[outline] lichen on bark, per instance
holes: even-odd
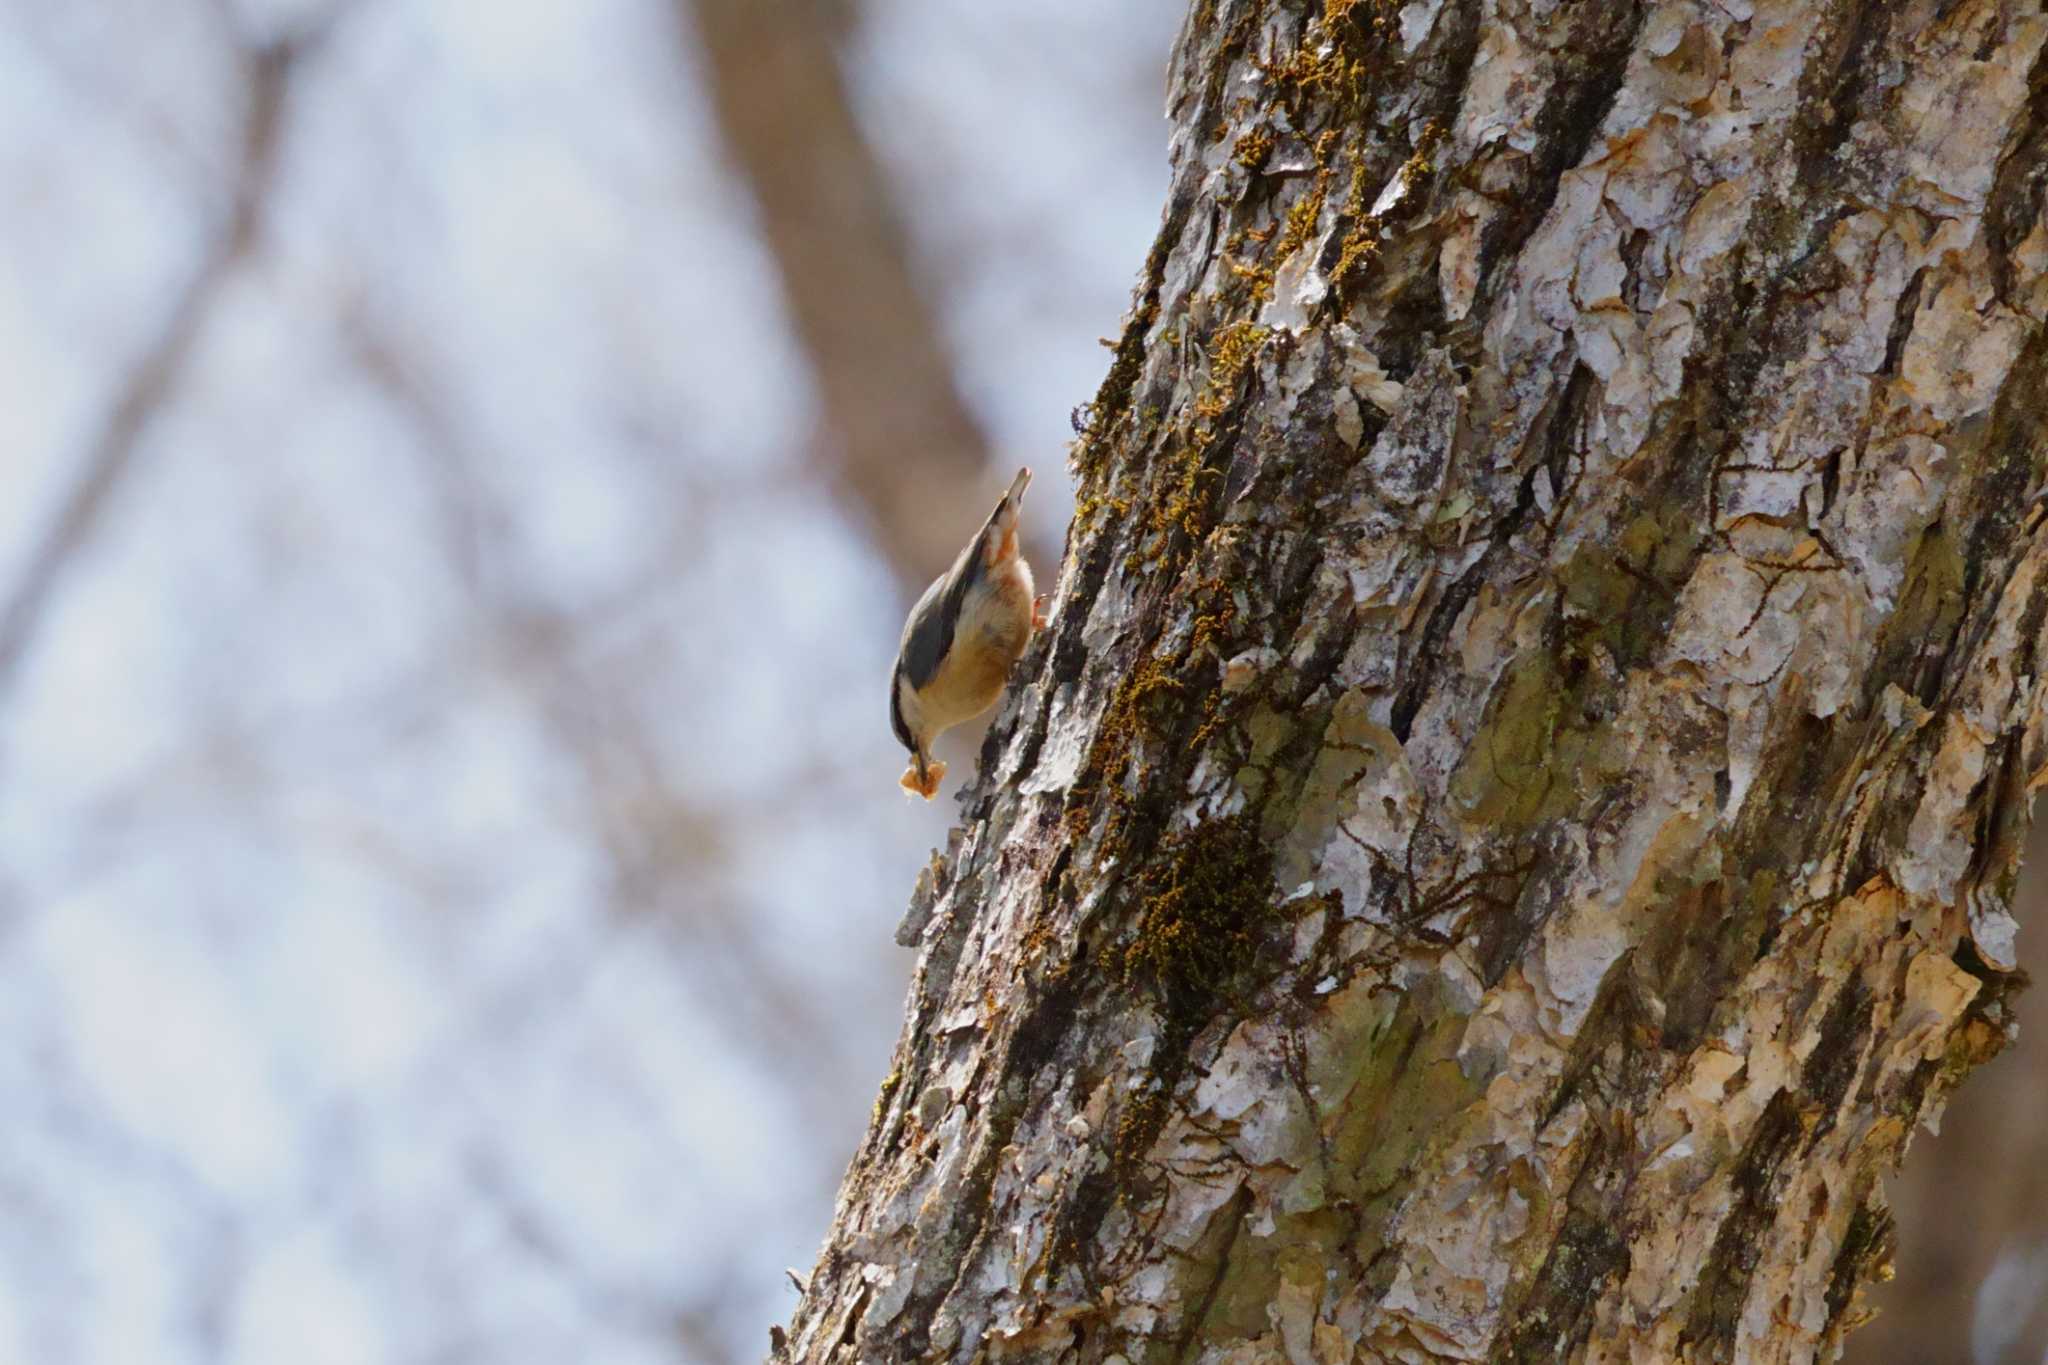
[[[1046,631],[991,731],[953,843],[921,883],[909,922],[922,951],[895,1067],[781,1354],[802,1361],[1815,1360],[1833,1355],[1891,1245],[1881,1177],[2013,1024],[2011,874],[2048,751],[2040,683],[2048,388],[2048,15],[2013,0],[1202,1],[1184,26],[1169,72],[1174,182],[1125,332],[1074,448],[1082,496]]]

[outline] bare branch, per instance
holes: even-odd
[[[908,592],[916,592],[958,552],[963,514],[987,494],[987,439],[958,389],[937,320],[919,287],[885,173],[855,117],[833,45],[842,9],[801,0],[676,0],[685,33],[699,37],[712,100],[728,151],[759,207],[761,231],[777,262],[792,322],[812,364],[826,428],[813,455],[833,486],[864,515],[874,539]]]
[[[64,575],[94,534],[120,484],[129,473],[141,441],[172,395],[230,277],[256,244],[275,178],[293,77],[310,35],[257,47],[246,56],[244,79],[244,114],[239,139],[240,152],[227,213],[157,335],[122,379],[113,403],[84,456],[75,481],[0,611],[0,698],[19,674]]]

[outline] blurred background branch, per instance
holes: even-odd
[[[107,411],[51,524],[30,552],[17,581],[0,604],[0,705],[4,700],[66,570],[89,541],[133,461],[142,438],[177,383],[228,279],[256,245],[276,176],[293,79],[304,55],[328,30],[325,22],[309,31],[239,51],[241,118],[234,171],[223,195],[219,223],[155,337],[120,378]]]
[[[961,528],[995,487],[986,435],[959,392],[938,318],[924,296],[889,180],[856,115],[838,58],[853,12],[843,0],[675,0],[690,67],[704,73],[724,146],[754,201],[756,223],[780,273],[783,299],[806,356],[823,412],[811,452],[833,487],[852,504],[897,577],[906,602],[950,562],[963,540]]]

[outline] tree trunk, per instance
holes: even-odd
[[[923,944],[902,1043],[779,1358],[850,1361],[1804,1360],[1833,1356],[1891,1249],[1881,1178],[1960,1077],[2010,1035],[2014,923],[2007,909],[2031,791],[2048,760],[2036,655],[2048,594],[2040,409],[2048,390],[2048,20],[2037,3],[1869,0],[1414,0],[1200,0],[1170,69],[1174,185],[1133,313],[1074,452],[1083,487],[1052,614],[989,738],[953,844],[920,884],[906,928]]]

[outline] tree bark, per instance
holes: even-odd
[[[2037,3],[1593,0],[1199,0],[1169,70],[1174,184],[1133,312],[1073,454],[1082,487],[1052,616],[989,736],[953,842],[921,881],[906,928],[922,946],[902,1042],[779,1358],[806,1361],[1779,1361],[1833,1357],[1891,1251],[1882,1177],[1959,1079],[2011,1033],[2014,865],[2048,754],[2037,656],[2048,599],[2040,408],[2048,391],[2048,18]]]

